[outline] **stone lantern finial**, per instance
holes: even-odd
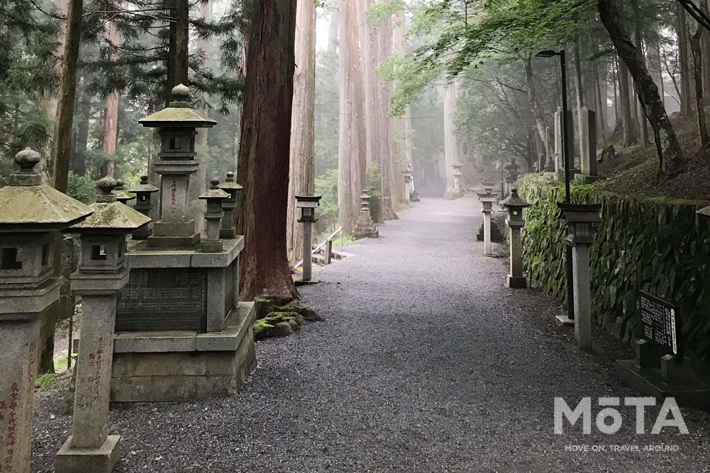
[[[40,162],[41,158],[40,154],[28,147],[23,150],[17,153],[14,159],[15,163],[20,167],[20,172],[26,174],[34,173],[34,167]]]
[[[172,89],[171,92],[173,100],[170,104],[171,107],[191,107],[191,101],[190,90],[185,84],[179,84]]]
[[[97,202],[105,203],[116,202],[117,200],[116,196],[113,194],[113,190],[117,187],[117,181],[110,176],[106,176],[97,181],[97,187],[100,192],[97,198]]]

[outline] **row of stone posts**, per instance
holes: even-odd
[[[594,225],[602,222],[600,215],[601,204],[572,204],[558,203],[560,210],[560,217],[565,219],[568,228],[566,244],[572,247],[574,277],[572,282],[574,293],[574,321],[576,342],[580,349],[592,350],[591,321],[591,304],[589,266],[589,248],[593,241],[593,233]],[[527,286],[523,270],[523,256],[521,230],[524,226],[523,210],[531,205],[518,195],[517,189],[511,188],[509,196],[500,202],[501,206],[506,209],[508,214],[506,222],[509,230],[510,271],[507,278],[507,285],[511,288],[526,288]],[[491,256],[491,216],[496,198],[492,191],[493,186],[483,184],[483,191],[478,194],[484,216],[483,230],[484,240],[483,256]]]

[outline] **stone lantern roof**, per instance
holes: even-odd
[[[518,195],[517,189],[512,189],[509,197],[499,203],[503,206],[511,208],[524,208],[529,207],[532,205]]]
[[[144,193],[149,194],[160,191],[158,190],[160,189],[153,185],[148,182],[148,176],[145,175],[140,177],[140,183],[136,186],[128,190],[129,193],[135,194]]]
[[[92,214],[93,210],[88,206],[61,192],[41,182],[41,176],[35,172],[34,168],[40,161],[40,154],[28,148],[15,155],[15,163],[20,167],[20,171],[11,176],[9,185],[0,189],[0,232],[25,232],[58,230],[70,226]]]
[[[129,201],[136,198],[135,196],[128,192],[124,188],[124,182],[119,178],[116,182],[116,187],[113,191],[113,193],[116,197],[118,201],[125,204]]]
[[[221,189],[229,193],[238,191],[244,189],[241,185],[235,182],[235,176],[234,172],[229,171],[231,172],[227,172],[227,177],[225,181],[218,187]]]
[[[210,201],[211,200],[221,200],[229,198],[231,196],[220,188],[220,181],[217,179],[211,179],[211,187],[205,192],[199,196],[199,199]]]
[[[116,197],[112,192],[116,185],[116,181],[108,176],[98,180],[97,186],[100,191],[96,202],[90,206],[94,211],[92,215],[84,221],[72,227],[70,231],[78,233],[88,232],[95,233],[129,233],[149,223],[151,219],[139,212],[119,202]]]
[[[172,95],[174,100],[170,102],[169,106],[149,116],[139,120],[139,123],[146,127],[165,128],[209,128],[215,125],[217,122],[205,116],[198,111],[193,109],[190,98],[190,92],[187,86],[180,84],[172,89]]]

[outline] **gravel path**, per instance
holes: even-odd
[[[482,244],[475,241],[475,232],[482,219],[477,202],[470,197],[453,201],[425,199],[381,228],[381,238],[349,245],[347,251],[356,255],[316,271],[323,283],[302,290],[304,301],[326,318],[325,322],[311,324],[295,336],[261,342],[257,345],[258,368],[237,397],[188,403],[141,405],[112,411],[111,432],[123,435],[119,472],[321,472],[626,471],[707,471],[710,460],[707,414],[682,409],[691,435],[680,436],[675,429],[665,429],[661,435],[635,435],[633,410],[623,407],[624,425],[620,433],[583,435],[577,425],[561,435],[553,435],[553,397],[561,396],[574,406],[583,397],[593,397],[593,413],[597,414],[596,397],[639,395],[615,381],[609,357],[577,353],[567,347],[571,332],[555,328],[551,319],[562,310],[537,290],[509,290],[503,285],[507,270],[505,258],[481,258]],[[38,396],[32,471],[50,471],[54,454],[66,437],[69,421],[55,392]],[[647,444],[677,446],[678,452],[609,452],[609,445],[636,445],[642,449]],[[573,453],[565,450],[569,445],[607,446],[607,452]],[[652,425],[657,410],[648,409],[646,423]]]

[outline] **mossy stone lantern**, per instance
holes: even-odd
[[[117,183],[112,177],[104,177],[96,183],[100,191],[95,203],[90,206],[95,212],[84,221],[70,228],[68,232],[77,233],[81,236],[81,249],[78,270],[71,276],[71,289],[74,294],[81,296],[82,308],[81,343],[76,366],[76,379],[72,434],[58,452],[56,462],[56,473],[84,472],[108,473],[112,470],[117,460],[119,436],[108,436],[110,390],[114,341],[114,332],[117,296],[120,290],[128,283],[130,271],[125,262],[126,236],[149,222],[150,218],[118,201],[113,191]]]
[[[41,177],[34,169],[41,159],[38,153],[28,148],[18,153],[14,160],[20,170],[10,176],[9,184],[0,189],[0,339],[3,345],[0,351],[0,446],[0,469],[15,472],[30,472],[30,458],[34,384],[41,344],[39,340],[42,321],[51,305],[58,300],[62,279],[55,277],[52,258],[52,244],[57,233],[86,218],[94,211],[86,205],[42,183]]]
[[[128,205],[128,202],[136,198],[135,196],[125,190],[123,180],[119,179],[114,182],[116,182],[116,186],[112,193],[116,196],[117,201],[124,204],[124,205]]]
[[[507,199],[501,201],[501,205],[508,210],[508,217],[506,221],[510,232],[510,272],[507,279],[509,288],[526,288],[526,280],[523,275],[521,230],[524,225],[523,210],[531,205],[518,195],[517,189],[512,189],[511,194]]]
[[[302,277],[295,281],[297,285],[310,284],[318,283],[319,279],[312,279],[312,262],[311,258],[312,236],[312,225],[317,222],[315,215],[315,209],[319,206],[319,202],[322,196],[300,196],[296,195],[296,207],[301,209],[301,218],[297,221],[303,224],[303,272]]]
[[[140,177],[140,183],[128,191],[130,193],[135,194],[136,200],[134,207],[133,208],[149,218],[153,208],[152,201],[152,194],[160,190],[156,187],[149,183],[147,174]],[[133,232],[133,240],[146,240],[152,233],[152,223],[149,223]]]
[[[188,190],[190,175],[198,170],[199,164],[195,159],[195,140],[198,128],[210,128],[217,123],[192,108],[188,86],[180,84],[172,89],[173,100],[168,107],[140,120],[139,123],[146,127],[157,128],[161,143],[159,159],[154,165],[154,169],[161,177],[160,192],[161,202],[159,219],[154,225],[153,234],[148,239],[148,245],[153,247],[176,248],[191,248],[199,242],[199,235],[196,231],[195,222],[189,215],[189,194]]]
[[[379,235],[374,221],[373,221],[370,209],[370,201],[372,197],[366,193],[364,193],[360,196],[361,202],[361,207],[359,216],[352,236],[357,239],[362,238],[377,238]]]
[[[202,246],[201,250],[204,252],[221,252],[223,249],[223,243],[220,238],[221,228],[221,221],[224,215],[223,202],[229,199],[230,195],[219,187],[220,181],[214,178],[211,182],[211,187],[206,192],[199,196],[199,199],[206,201],[207,207],[204,217],[206,221],[206,240],[202,241]]]
[[[574,302],[574,313],[575,335],[579,348],[585,350],[592,350],[590,277],[589,270],[589,248],[593,241],[593,235],[594,225],[603,222],[600,213],[602,204],[578,204],[558,203],[561,215],[567,221],[568,229],[567,244],[572,247],[573,284]]]
[[[233,239],[237,237],[236,224],[236,214],[237,202],[236,204],[237,193],[243,189],[243,187],[235,182],[235,173],[230,171],[227,174],[226,180],[220,185],[220,189],[228,193],[230,197],[222,202],[222,207],[225,213],[225,214],[222,220],[222,226],[220,232],[220,238],[225,239]]]

